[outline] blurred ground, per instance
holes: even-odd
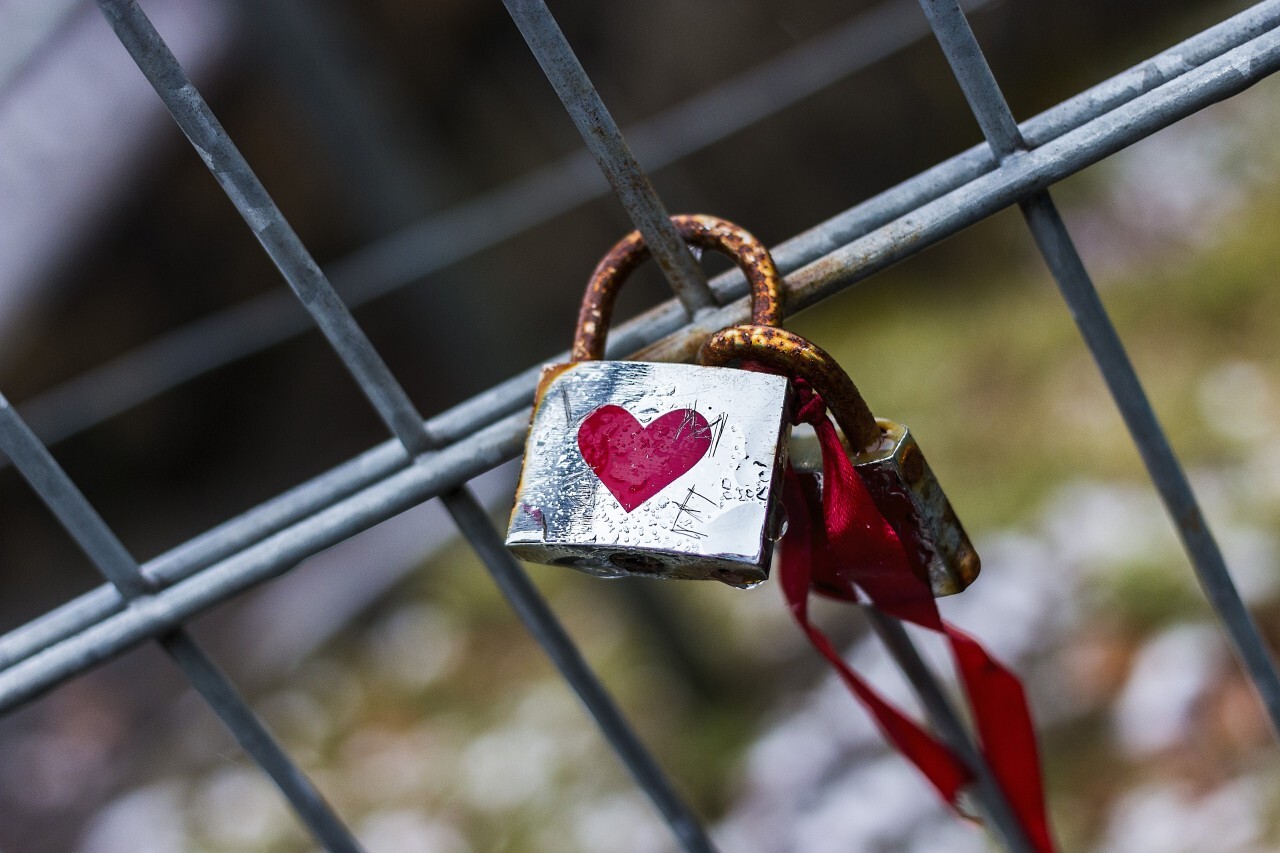
[[[1016,214],[1005,213],[789,323],[840,356],[876,410],[911,424],[985,557],[983,578],[943,610],[1022,671],[1040,721],[1054,817],[1068,851],[1260,851],[1280,848],[1276,751],[1140,469],[1140,462]],[[298,664],[252,671],[247,662],[274,620],[270,610],[227,606],[195,626],[373,851],[667,851],[668,835],[464,547],[452,545]],[[1277,81],[1268,81],[1070,180],[1054,192],[1213,522],[1241,588],[1274,643],[1280,636],[1280,313],[1274,273],[1280,263]],[[659,756],[714,825],[726,851],[983,850],[983,835],[948,818],[913,772],[887,754],[859,710],[824,671],[789,621],[773,585],[752,591],[600,581],[542,567],[530,571]],[[579,145],[499,4],[321,6],[350,24],[365,67],[414,109],[391,113],[394,138],[432,190],[367,215],[284,73],[262,56],[272,34],[244,24],[208,72],[214,107],[322,262],[414,217],[517,175]],[[297,850],[308,843],[276,796],[156,653],[145,649],[65,687],[6,721],[0,732],[0,845],[7,850]],[[205,378],[57,447],[56,454],[138,555],[145,558],[371,445],[383,436],[318,339],[307,337]],[[53,271],[2,346],[0,389],[18,402],[179,322],[279,283],[191,152],[172,137],[91,239]],[[977,132],[933,44],[926,41],[655,177],[672,209],[707,209],[741,221],[773,243],[977,141]],[[581,282],[600,251],[628,227],[613,200],[603,199],[361,311],[359,317],[425,412],[435,411],[565,346]],[[593,6],[554,8],[607,101],[625,125],[850,15],[837,5],[668,4],[603,16]],[[1224,5],[1156,6],[1081,3],[1068,13],[1012,1],[975,15],[975,28],[1022,118],[1225,16]],[[10,628],[95,582],[11,471],[0,472],[0,615]],[[861,667],[902,693],[854,614],[832,607],[819,612]],[[364,577],[389,557],[375,536],[343,553],[342,576]],[[737,179],[751,162],[785,163],[764,186]],[[662,297],[653,275],[627,293],[631,309]],[[271,605],[308,613],[309,600]],[[212,4],[235,21],[236,4]]]

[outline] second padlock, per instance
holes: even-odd
[[[701,347],[699,362],[713,366],[737,360],[751,361],[806,381],[822,398],[843,434],[845,448],[882,517],[892,526],[912,566],[938,597],[960,592],[975,580],[980,570],[980,559],[913,437],[904,425],[873,416],[848,374],[824,350],[797,334],[766,326],[738,326],[716,333]],[[804,433],[799,433],[791,454],[793,464],[800,476],[820,480],[823,469],[816,438],[806,441]]]

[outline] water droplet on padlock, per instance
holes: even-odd
[[[725,570],[718,570],[714,577],[721,582],[732,587],[739,589],[750,589],[760,585],[763,581],[759,579],[750,579],[731,571]]]

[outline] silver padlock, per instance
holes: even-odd
[[[545,368],[536,396],[520,481],[506,539],[507,546],[521,559],[570,567],[603,577],[634,575],[678,579],[714,579],[741,588],[767,580],[778,520],[775,516],[790,427],[788,380],[776,375],[722,367],[600,361],[615,298],[622,279],[649,254],[637,232],[619,242],[598,265],[586,290],[570,363]],[[708,216],[688,215],[671,217],[686,242],[730,254],[746,274],[752,288],[754,322],[773,326],[781,320],[780,277],[764,246],[739,226]]]
[[[918,574],[927,581],[936,597],[958,593],[975,580],[980,570],[980,559],[906,425],[874,417],[847,373],[826,352],[801,336],[779,329],[757,326],[737,326],[715,334],[701,348],[698,361],[707,365],[724,364],[737,359],[749,360],[806,380],[823,399],[836,421],[844,445],[879,511],[895,530]],[[790,451],[791,464],[802,477],[816,478],[820,487],[822,474],[821,452],[815,435],[807,429],[793,434]]]

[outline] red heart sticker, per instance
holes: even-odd
[[[628,514],[688,471],[705,455],[711,444],[711,432],[707,420],[694,409],[675,410],[662,415],[645,427],[628,411],[618,405],[605,405],[591,413],[581,424],[578,434],[578,445],[584,459]]]

